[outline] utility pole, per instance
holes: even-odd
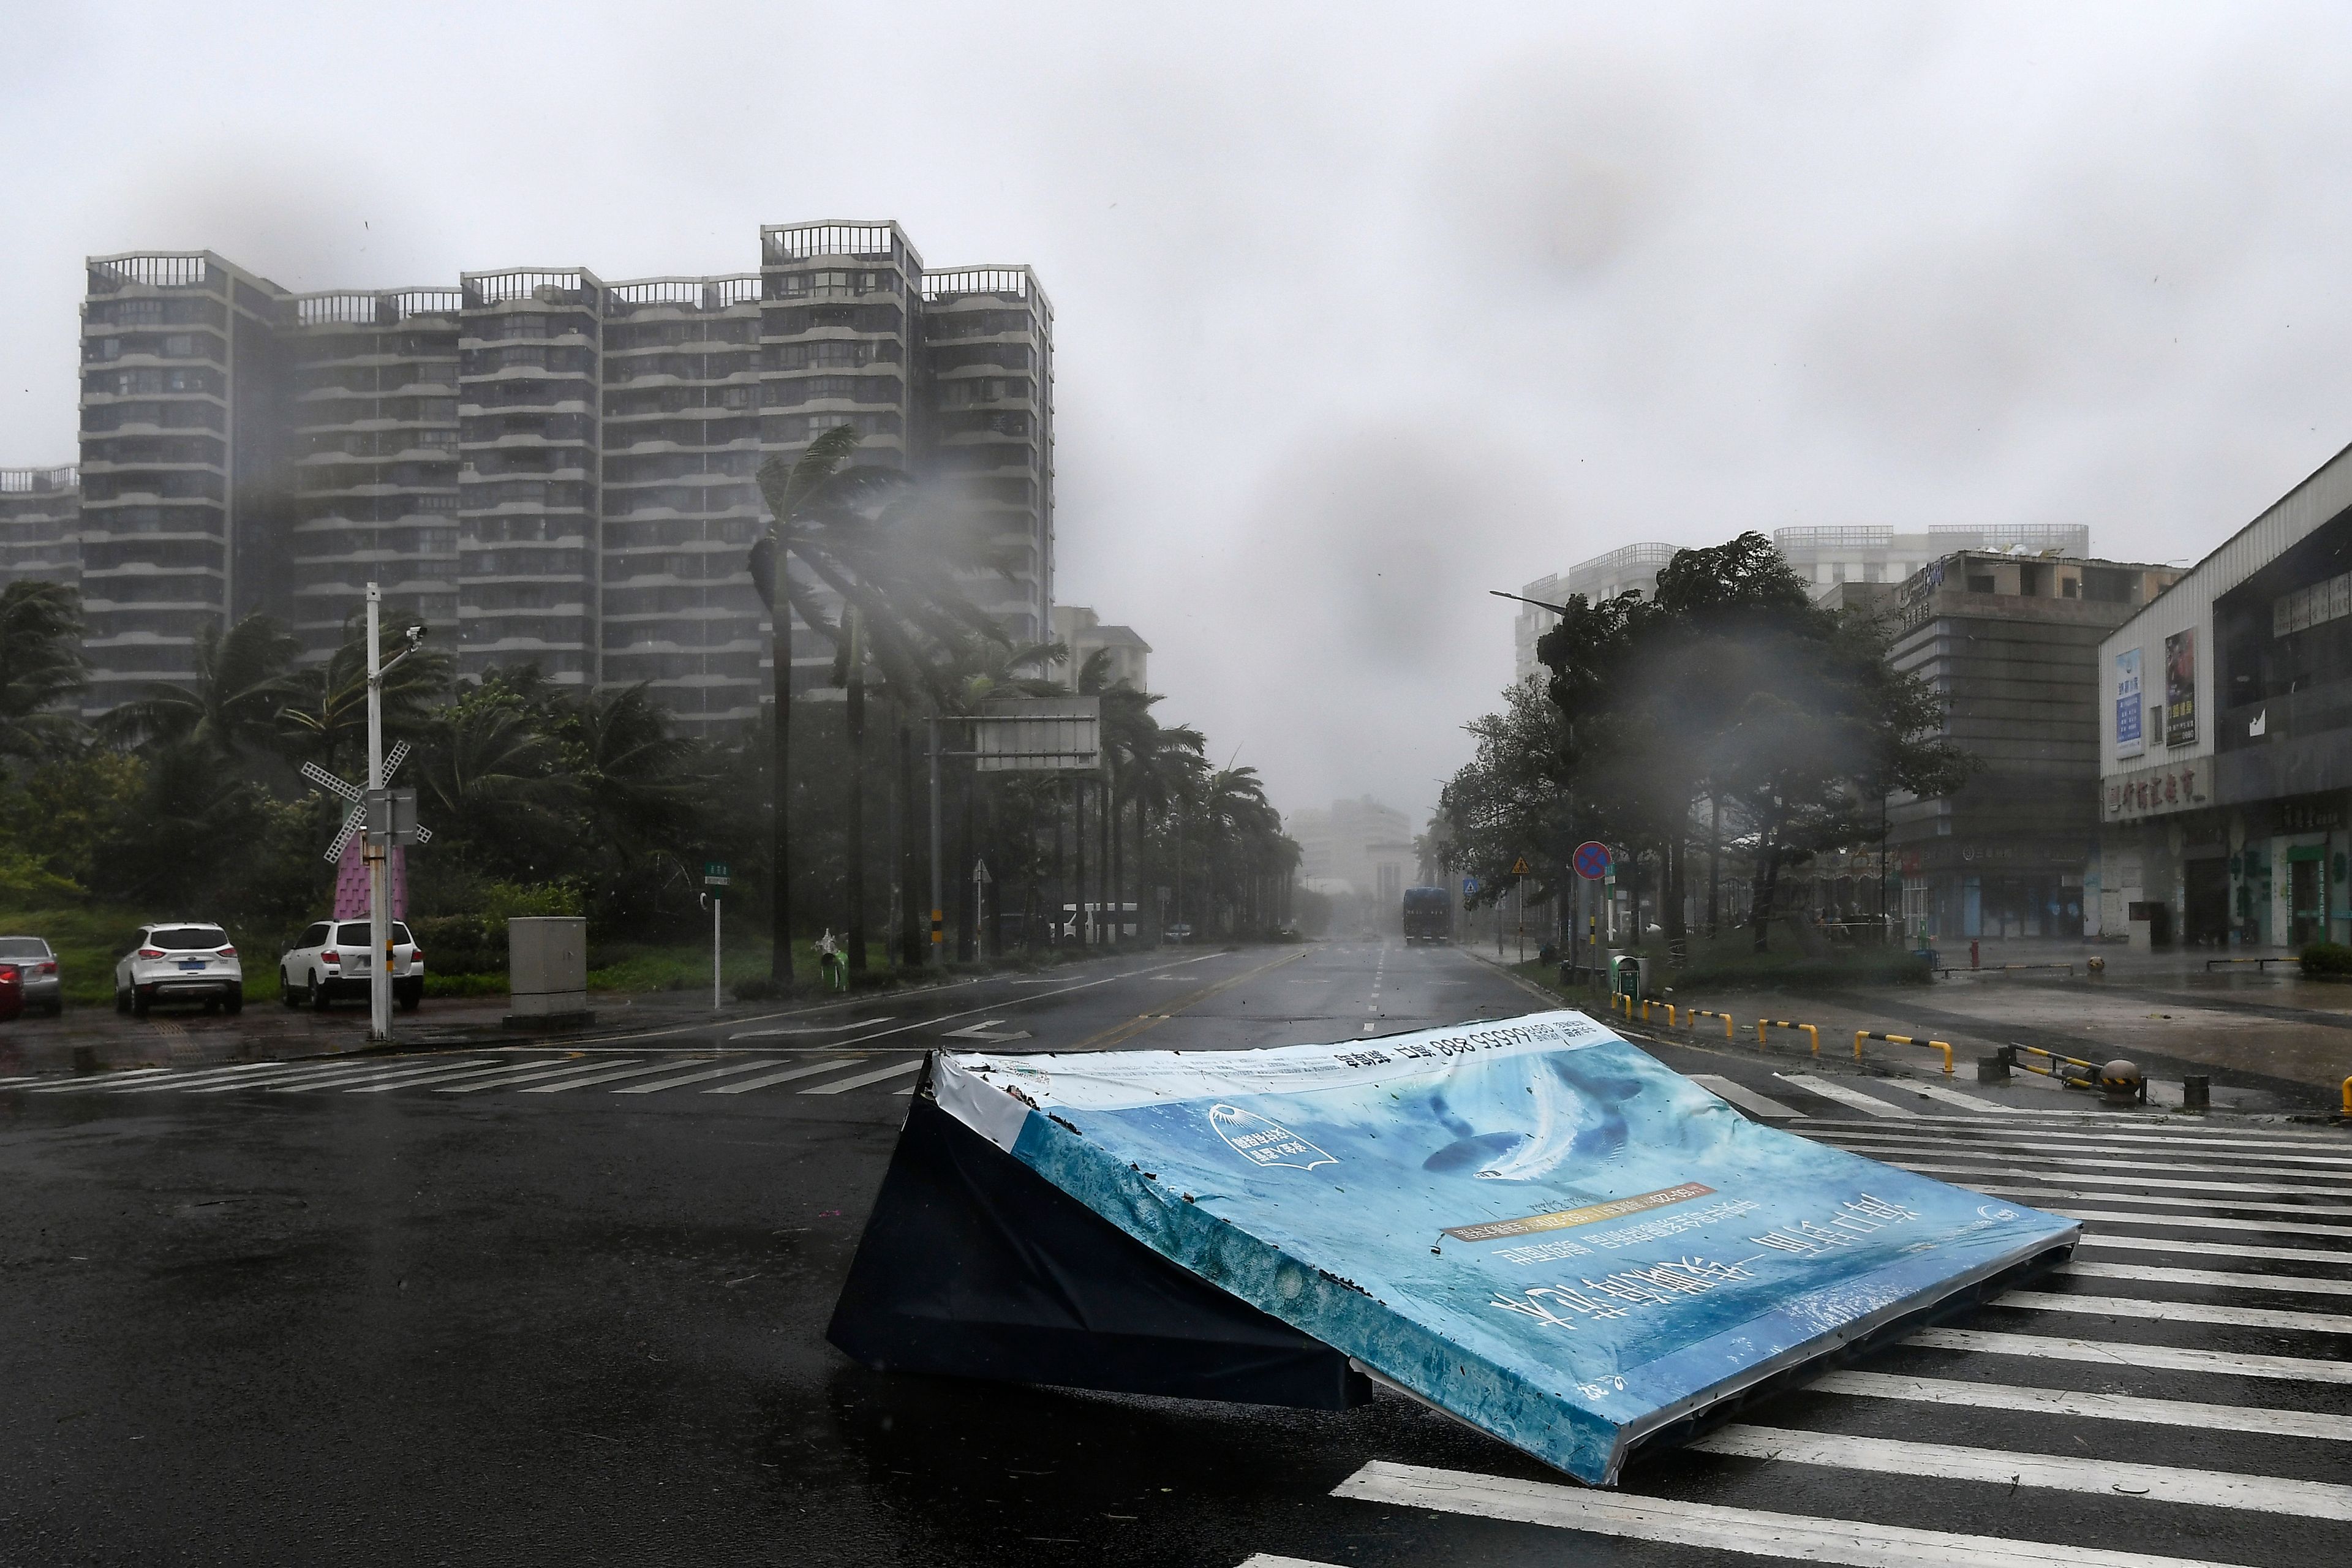
[[[928,731],[929,781],[929,860],[930,928],[928,963],[935,969],[943,964],[943,915],[940,781],[940,719],[935,714],[927,718]]]
[[[383,766],[380,632],[381,593],[378,583],[366,584],[367,782],[370,822],[362,844],[370,879],[371,948],[376,959],[371,965],[369,1039],[373,1042],[389,1041],[391,1030],[393,952],[391,939],[389,857],[392,838],[389,803],[385,803],[381,834],[374,820],[377,802],[384,800],[385,780]]]

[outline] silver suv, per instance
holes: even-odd
[[[62,987],[58,963],[53,951],[44,938],[22,936],[0,936],[0,963],[14,963],[20,970],[25,1007],[28,1011],[37,1010],[54,1017],[62,1011]]]
[[[194,1000],[204,1003],[206,1011],[240,1012],[243,1005],[242,964],[225,930],[217,925],[184,921],[165,921],[142,926],[128,952],[115,965],[114,987],[117,1010],[144,1017],[155,1001]]]

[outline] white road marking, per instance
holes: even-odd
[[[312,1061],[238,1079],[212,1081],[187,1087],[185,1092],[194,1095],[224,1093],[263,1085],[274,1085],[300,1082],[309,1079],[345,1075],[354,1070],[353,1063],[346,1059]]]
[[[504,1073],[478,1081],[452,1084],[435,1089],[436,1094],[459,1094],[476,1092],[513,1084],[542,1080],[551,1078],[577,1073],[586,1064],[574,1060],[533,1070]],[[606,1064],[622,1067],[627,1063]]]
[[[889,1021],[897,1015],[879,1015],[875,1017],[826,1026],[782,1026],[737,1032],[729,1036],[730,1040],[835,1034]]]
[[[1885,1163],[1916,1173],[1962,1176],[1992,1175],[2028,1180],[2058,1178],[2078,1183],[2115,1185],[2135,1188],[2158,1187],[2187,1192],[2257,1194],[2271,1196],[2307,1195],[2333,1198],[2352,1198],[2352,1189],[2186,1180],[2127,1175],[2109,1175],[2078,1170],[2040,1171],[2011,1166],[1984,1169],[1968,1165],[1917,1163],[1888,1158]]]
[[[1714,1075],[1692,1074],[1688,1078],[1721,1100],[1762,1117],[1777,1120],[1806,1120],[1805,1113],[1748,1089],[1727,1078]]]
[[[489,1068],[475,1066],[457,1067],[427,1076],[392,1082],[347,1088],[342,1093],[378,1093],[432,1083],[505,1074],[516,1069],[518,1064],[507,1062]],[[569,1070],[577,1070],[593,1065],[587,1062],[573,1060],[561,1064]],[[552,1065],[548,1058],[542,1058],[527,1066],[541,1067]]]
[[[445,1058],[436,1062],[412,1062],[397,1067],[380,1067],[372,1070],[318,1076],[297,1082],[264,1086],[266,1093],[303,1093],[387,1079],[407,1080],[435,1075],[455,1065]],[[490,1065],[476,1060],[472,1066]]]
[[[1775,1072],[1775,1077],[1814,1094],[1863,1110],[1874,1116],[1902,1120],[1918,1120],[1918,1113],[1852,1088],[1811,1074]]]
[[[733,1095],[746,1092],[778,1083],[832,1071],[856,1065],[863,1058],[846,1058],[839,1059],[793,1068],[748,1080],[724,1085],[700,1091],[706,1094]]]
[[[2352,1241],[2352,1226],[2266,1219],[2248,1219],[2202,1215],[2182,1215],[2102,1209],[2049,1207],[2044,1211],[2064,1217],[2105,1224],[2337,1237]],[[2003,1196],[2025,1195],[2018,1191],[1986,1188]]]
[[[2279,1309],[2244,1308],[2163,1300],[2011,1290],[1998,1298],[1992,1305],[2026,1310],[2154,1321],[2352,1334],[2352,1315],[2312,1312]]]
[[[1994,1195],[2035,1199],[2057,1199],[2073,1202],[2117,1203],[2127,1201],[2204,1211],[2221,1209],[2241,1214],[2320,1216],[2352,1216],[2352,1206],[2313,1204],[2278,1204],[2232,1198],[2209,1199],[2140,1192],[2126,1193],[2089,1192],[2072,1189],[2005,1186],[1985,1184],[1971,1184],[1975,1190]],[[2175,1223],[2170,1215],[2152,1213],[2144,1223]],[[2123,1211],[2116,1211],[2112,1217],[2124,1218]]]
[[[2095,1142],[2054,1133],[2044,1139],[2017,1137],[2007,1130],[1969,1137],[1927,1138],[1923,1128],[1896,1131],[1863,1128],[1832,1135],[1879,1145],[1916,1148],[1930,1152],[1958,1153],[1986,1150],[1988,1157],[2016,1157],[2017,1152],[2051,1155],[2058,1163],[2071,1163],[2074,1154],[2148,1155],[2152,1151],[2136,1145],[2148,1141],[2098,1140]],[[2286,1164],[2352,1168],[2352,1155],[2340,1156],[2265,1152],[2256,1157]],[[2247,1149],[2261,1146],[2251,1143],[2241,1146],[2221,1145],[2242,1160]],[[2198,1140],[2192,1147],[2212,1147],[2212,1141]],[[2013,1151],[2007,1156],[1992,1154],[1991,1151]],[[2180,1146],[2192,1146],[2189,1140],[2180,1140]]]
[[[1308,1560],[1262,1553],[1256,1553],[1240,1564],[1238,1568],[1337,1568],[1337,1566],[1314,1560]]]
[[[672,1058],[648,1066],[640,1065],[594,1071],[584,1077],[562,1079],[559,1081],[537,1083],[520,1089],[520,1093],[544,1094],[558,1093],[620,1079],[675,1071],[684,1064]],[[581,1062],[573,1065],[583,1068],[602,1065]]]
[[[2215,1270],[2072,1261],[2060,1271],[2071,1277],[2162,1284],[2177,1284],[2252,1290],[2324,1295],[2352,1295],[2352,1280]]]
[[[1814,1519],[1800,1515],[1645,1497],[1374,1460],[1333,1489],[1333,1497],[1488,1519],[1496,1519],[1691,1549],[1707,1549],[1789,1561],[1841,1564],[1848,1568],[1910,1568],[1930,1563],[1944,1568],[2189,1568],[2189,1560],[1859,1521]]]
[[[2148,1251],[2287,1261],[2352,1265],[2352,1249],[2333,1249],[2275,1247],[2247,1244],[2188,1240],[2165,1237],[2130,1237],[2092,1233],[2084,1235],[2080,1246],[2108,1250]]]
[[[835,1094],[913,1071],[921,1067],[923,1058],[917,1058],[902,1063],[872,1070],[832,1082],[800,1090],[801,1094]]]
[[[2021,1108],[1990,1100],[1948,1088],[1937,1082],[1907,1080],[1897,1080],[1900,1091],[1919,1095],[1960,1108],[1975,1114],[2007,1116],[2019,1114]]]
[[[676,1087],[756,1071],[772,1065],[769,1060],[752,1060],[726,1064],[683,1075],[630,1086],[611,1091],[617,1094],[644,1095],[659,1092]]]
[[[35,1093],[67,1093],[112,1089],[132,1081],[153,1079],[163,1075],[182,1073],[183,1069],[157,1068],[97,1075],[90,1078],[39,1087],[27,1091]]]
[[[2249,1149],[2311,1153],[2339,1153],[2352,1150],[2344,1136],[2330,1133],[2290,1134],[2266,1128],[2264,1135],[2241,1138],[2207,1136],[2213,1129],[2204,1122],[2177,1132],[2158,1130],[2169,1124],[2135,1120],[2132,1112],[2102,1110],[2054,1111],[2020,1106],[2015,1109],[2023,1121],[1990,1127],[1945,1121],[1895,1133],[1867,1121],[1823,1119],[1824,1129],[1853,1131],[1875,1136],[1911,1136],[1933,1131],[1952,1133],[1951,1142],[1986,1144],[2033,1135],[2052,1141],[2094,1141],[2105,1144],[2206,1148],[2235,1152]],[[2060,1117],[2069,1119],[2041,1127],[2030,1124]],[[2107,1124],[2095,1129],[2084,1125],[2084,1117]]]
[[[1804,1386],[1811,1392],[1970,1407],[2200,1428],[2316,1440],[2352,1441],[2352,1415],[2249,1407],[2049,1388],[1852,1371],[1829,1372]]]
[[[2090,1465],[2074,1457],[1960,1447],[1937,1443],[1735,1425],[1694,1439],[1689,1446],[1703,1452],[1907,1477],[1922,1476],[2108,1496],[2120,1494],[2158,1502],[2257,1510],[2269,1514],[2340,1521],[2352,1520],[2352,1486],[2104,1459]]]
[[[2121,1368],[2212,1373],[2280,1380],[2352,1384],[2352,1363],[2263,1354],[2241,1354],[2214,1351],[1974,1330],[1925,1329],[1913,1333],[1904,1343],[1927,1348],[2053,1360],[2074,1363],[2112,1364]]]
[[[259,1073],[266,1078],[281,1064],[259,1062],[239,1064],[233,1067],[186,1072],[161,1080],[121,1086],[112,1092],[126,1094],[160,1091],[199,1082],[212,1082]]]
[[[2042,1174],[2049,1178],[2089,1180],[2083,1173],[2095,1170],[2253,1175],[2315,1181],[2344,1179],[2347,1172],[2307,1170],[2239,1163],[2205,1164],[2168,1161],[2095,1158],[2034,1150],[2042,1166]],[[2019,1151],[1977,1152],[1969,1147],[1860,1134],[1845,1134],[1820,1141],[1875,1158],[1898,1153],[1990,1163],[2014,1162],[2026,1155]],[[2342,1189],[2293,1187],[2284,1190],[2352,1195]]]

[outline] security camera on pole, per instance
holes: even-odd
[[[390,855],[394,844],[415,843],[418,838],[415,792],[404,791],[396,796],[386,788],[382,727],[382,683],[387,673],[420,647],[426,634],[424,625],[411,625],[405,631],[407,646],[387,664],[380,659],[380,587],[373,581],[366,585],[366,656],[368,746],[363,854],[368,869],[372,947],[378,959],[371,965],[369,1039],[380,1042],[391,1039],[394,948],[392,938]]]

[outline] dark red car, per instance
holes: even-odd
[[[14,963],[0,963],[0,1022],[13,1021],[22,1014],[24,1007],[24,977],[21,968]]]

